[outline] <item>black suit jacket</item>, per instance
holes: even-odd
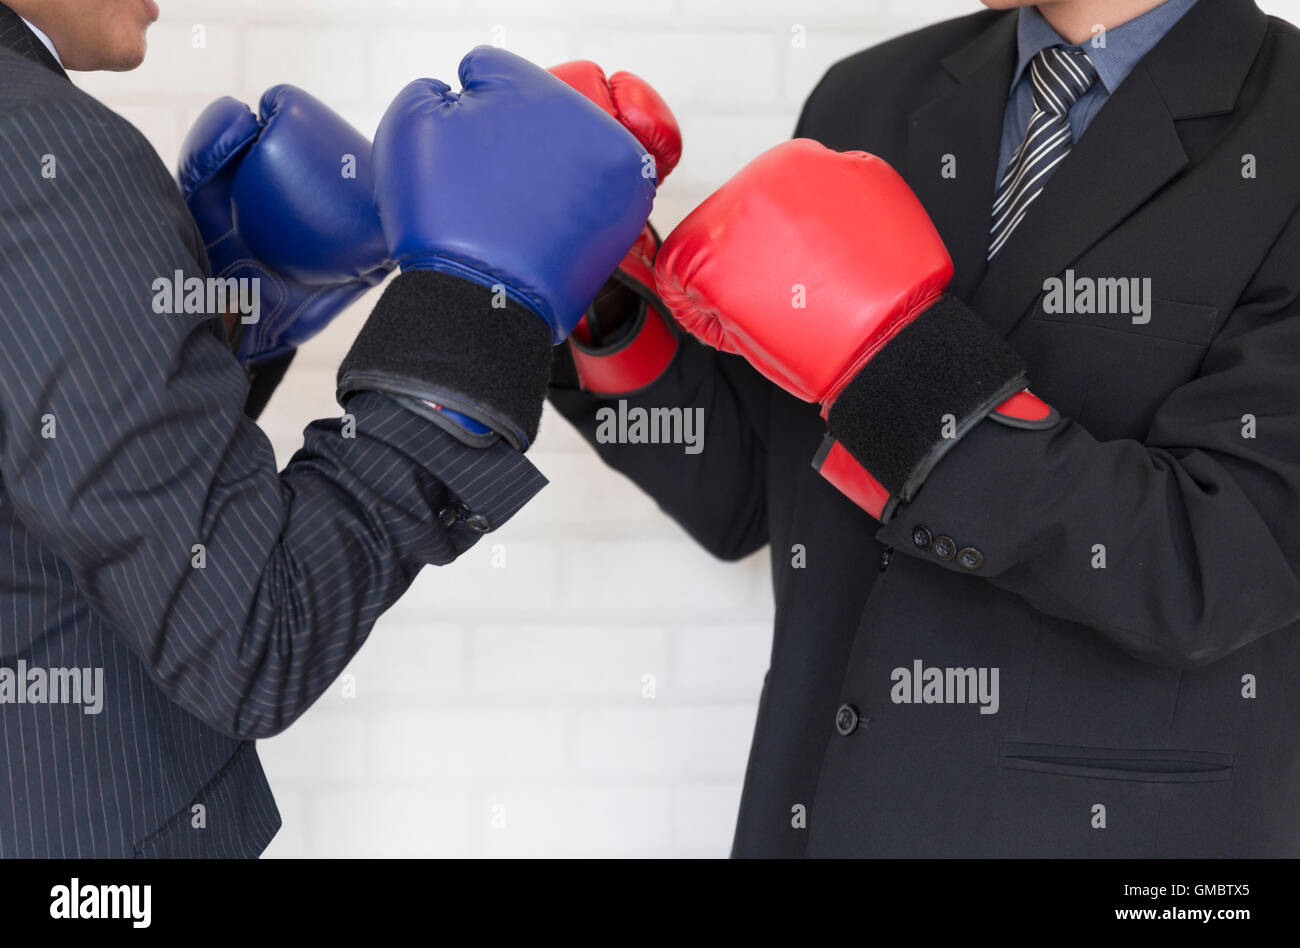
[[[808,466],[825,430],[815,409],[776,390],[740,361],[687,343],[667,376],[633,402],[706,407],[706,451],[694,457],[665,446],[597,445],[605,459],[634,478],[710,550],[730,558],[771,542],[776,603],[774,640],[733,848],[737,855],[898,856],[1300,856],[1300,215],[1300,33],[1243,0],[1201,0],[1150,53],[1102,108],[997,260],[985,266],[999,137],[1016,53],[1015,14],[982,12],[901,37],[834,65],[807,102],[796,134],[882,156],[900,170],[928,208],[956,263],[953,287],[1026,358],[1033,386],[1067,421],[1044,433],[980,424],[945,457],[915,500],[882,527],[825,484]],[[1049,313],[1044,281],[1073,270],[1076,278],[1150,278],[1151,318]],[[595,399],[557,386],[552,399],[591,437]],[[953,701],[981,673],[998,676],[996,713]],[[909,681],[915,669],[961,669],[928,693]]]
[[[250,856],[263,850],[280,822],[252,741],[287,727],[321,694],[364,641],[378,615],[404,591],[424,563],[447,564],[480,538],[461,515],[440,523],[439,511],[462,504],[499,526],[545,482],[521,455],[503,446],[473,450],[384,396],[362,392],[348,401],[355,437],[334,418],[308,427],[303,447],[278,475],[269,441],[241,411],[249,386],[214,316],[157,314],[150,306],[156,277],[208,276],[202,241],[174,182],[145,139],[126,121],[74,87],[18,17],[0,5],[0,678],[8,669],[26,698],[34,697],[32,671],[103,670],[102,708],[70,702],[0,700],[0,856]]]

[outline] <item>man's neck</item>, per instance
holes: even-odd
[[[1161,5],[1165,0],[1044,0],[1037,4],[1037,9],[1058,34],[1068,42],[1074,44],[1084,43],[1097,33],[1098,29],[1113,29]]]
[[[23,17],[23,21],[28,28],[45,47],[53,57],[61,68],[63,65],[61,58],[50,37],[29,20]]]

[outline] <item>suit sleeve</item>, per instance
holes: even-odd
[[[622,398],[629,409],[703,407],[705,426],[704,449],[697,456],[685,455],[679,445],[629,444],[611,443],[601,438],[597,412],[618,410],[619,398],[603,399],[580,390],[565,346],[556,362],[549,398],[553,405],[572,423],[608,465],[629,477],[695,540],[714,555],[724,559],[739,559],[768,543],[766,489],[767,446],[764,435],[772,387],[739,357],[719,353],[684,335],[671,367],[648,388]],[[795,138],[809,133],[810,111],[817,95],[816,90],[805,105],[794,131]],[[832,67],[817,88],[823,88],[837,67]]]
[[[725,560],[740,559],[767,543],[766,469],[767,447],[761,428],[767,417],[770,386],[737,357],[718,354],[688,337],[683,338],[673,362],[658,380],[639,392],[617,398],[601,398],[580,390],[560,359],[548,398],[594,448],[605,463],[629,477],[706,550]],[[666,411],[691,412],[704,423],[698,452],[688,453],[686,444],[631,442],[638,437],[630,424],[621,424],[620,417],[633,421],[635,412]]]
[[[1300,620],[1300,399],[1297,395],[1297,369],[1300,365],[1300,294],[1295,273],[1300,254],[1300,219],[1292,219],[1207,352],[1198,377],[1172,392],[1156,413],[1145,440],[1100,441],[1080,425],[1068,420],[1046,431],[1017,430],[986,419],[952,449],[927,480],[917,497],[878,532],[883,542],[957,572],[970,573],[959,557],[943,562],[912,539],[918,526],[984,554],[978,573],[1046,613],[1087,626],[1138,657],[1162,665],[1197,668]]]
[[[269,440],[241,411],[249,382],[227,347],[219,320],[204,314],[170,312],[156,281],[203,277],[196,231],[161,162],[138,132],[92,102],[20,110],[7,116],[0,142],[0,453],[0,509],[58,555],[76,585],[174,701],[223,733],[246,739],[274,734],[290,724],[322,693],[364,641],[377,617],[404,591],[423,564],[449,564],[487,529],[506,521],[545,481],[523,457],[505,447],[472,450],[382,395],[362,391],[348,400],[346,416],[312,423],[294,459],[278,474]],[[55,175],[42,176],[43,154],[53,155]]]

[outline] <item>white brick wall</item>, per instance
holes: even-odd
[[[532,457],[553,483],[509,525],[449,569],[429,569],[383,621],[340,683],[289,732],[260,746],[286,825],[269,850],[270,856],[724,855],[728,850],[770,636],[771,603],[765,553],[733,566],[711,561],[633,487],[600,465],[564,421],[549,411]],[[472,45],[497,40],[545,65],[580,56],[640,73],[659,87],[680,118],[686,141],[682,165],[661,191],[654,220],[665,231],[750,157],[790,135],[803,99],[831,61],[898,33],[979,8],[971,0],[544,0],[169,0],[151,34],[149,61],[133,74],[78,75],[75,80],[140,126],[172,168],[188,123],[211,98],[230,93],[254,103],[266,86],[286,80],[307,87],[371,134],[389,98],[411,78],[429,74],[454,82],[458,57]],[[263,419],[282,462],[292,453],[307,421],[334,413],[333,370],[377,296],[371,292],[306,349]],[[1300,21],[1300,0],[1267,0],[1266,10]],[[492,565],[497,543],[505,566]]]

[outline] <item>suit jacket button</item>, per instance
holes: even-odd
[[[984,558],[981,552],[975,548],[971,547],[967,547],[960,550],[958,554],[958,562],[964,568],[970,570],[978,570],[983,564]]]
[[[859,714],[855,707],[847,703],[841,705],[837,712],[835,724],[837,732],[843,736],[847,736],[857,729],[859,722]]]
[[[954,540],[948,536],[940,535],[934,539],[932,548],[937,557],[941,560],[946,562],[952,560],[957,554],[957,548]]]
[[[465,519],[465,523],[468,528],[478,533],[487,533],[491,528],[491,524],[489,518],[482,514],[471,514]]]
[[[913,529],[912,538],[915,546],[921,549],[926,549],[931,545],[933,538],[930,530],[922,525],[918,525]]]

